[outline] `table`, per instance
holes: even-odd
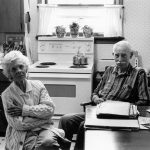
[[[126,130],[108,129],[103,129],[89,128],[85,128],[85,137],[84,146],[84,150],[93,150],[91,149],[98,150],[149,150],[150,148],[150,130]],[[91,118],[95,117],[95,107],[86,109],[86,118]]]

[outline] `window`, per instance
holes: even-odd
[[[114,4],[114,0],[47,0],[47,3],[50,4]]]
[[[103,35],[107,37],[116,36],[122,36],[123,30],[122,32],[123,16],[123,6],[121,5],[114,5],[114,0],[47,0],[47,4],[38,5],[39,11],[39,30],[38,35],[51,35],[56,32],[55,31],[55,27],[59,25],[63,25],[66,29],[67,32],[69,32],[69,26],[72,22],[76,22],[78,23],[80,27],[79,31],[82,32],[82,27],[85,25],[92,27],[95,34],[96,35]]]

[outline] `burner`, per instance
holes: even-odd
[[[35,67],[39,68],[48,68],[50,66],[46,65],[39,65]]]
[[[56,65],[56,63],[54,62],[44,62],[40,63],[40,65]]]
[[[86,66],[82,65],[72,65],[74,66],[70,66],[70,68],[88,68]]]

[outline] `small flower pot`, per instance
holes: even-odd
[[[90,27],[86,25],[82,28],[83,30],[83,34],[85,38],[90,38],[93,34],[93,29]]]
[[[92,33],[83,32],[83,34],[85,38],[89,38],[92,37]]]
[[[56,36],[59,38],[63,38],[65,35],[65,33],[56,33]]]
[[[70,26],[70,34],[72,38],[76,38],[79,34],[79,27],[78,23],[73,22]]]
[[[56,26],[56,36],[59,38],[63,38],[65,36],[66,32],[65,28],[62,26]]]
[[[70,29],[70,34],[72,38],[76,38],[78,35],[79,34],[78,29]]]

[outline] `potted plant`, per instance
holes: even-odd
[[[93,34],[93,29],[87,25],[86,25],[82,28],[83,30],[83,35],[87,38],[91,37]]]
[[[66,31],[65,27],[61,26],[56,26],[56,36],[59,38],[61,38],[65,36],[66,32]]]
[[[79,32],[79,24],[75,22],[74,22],[69,26],[70,28],[70,33],[73,38],[78,36]]]

